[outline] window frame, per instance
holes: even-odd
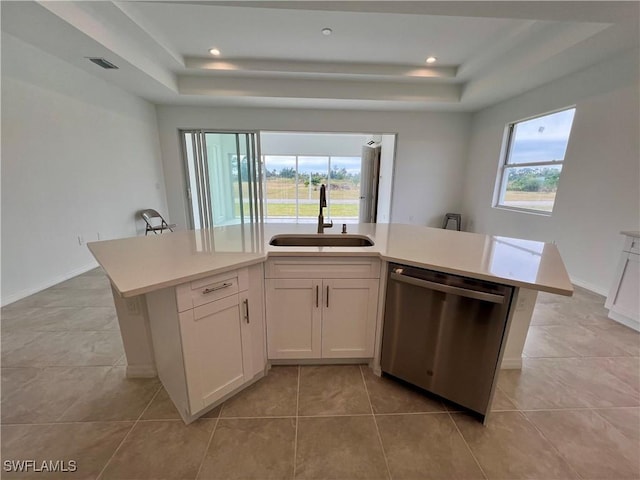
[[[559,109],[536,115],[518,120],[507,124],[503,138],[504,152],[501,157],[499,165],[495,191],[494,196],[493,208],[509,210],[524,213],[535,214],[545,216],[551,216],[555,207],[556,198],[554,197],[553,205],[550,211],[541,210],[507,205],[503,204],[506,191],[506,184],[508,177],[507,173],[509,169],[528,167],[544,167],[561,166],[558,184],[562,175],[563,167],[565,159],[559,160],[519,163],[509,163],[514,144],[514,133],[518,124],[535,119],[574,109],[574,115],[567,140],[567,146],[565,150],[565,158],[571,137],[575,115],[576,105],[571,105]]]
[[[361,157],[350,155],[344,155],[302,154],[269,154],[261,153],[261,162],[263,167],[263,171],[266,171],[266,157],[295,157],[295,181],[297,185],[300,174],[299,170],[300,158],[327,158],[327,179],[326,183],[327,191],[327,203],[326,218],[332,218],[331,210],[332,206],[339,203],[336,199],[336,203],[332,203],[331,194],[331,183],[332,161],[336,158],[345,158],[360,159]],[[295,219],[293,219],[296,224],[301,224],[313,223],[317,221],[317,217],[314,215],[309,217],[300,215],[300,205],[299,190],[296,189],[295,205],[296,207]],[[284,223],[288,217],[280,217],[277,216],[269,217],[268,212],[268,206],[265,207],[264,222],[280,223]],[[267,176],[265,173],[262,178],[263,186],[263,190],[265,193],[264,199],[267,200]],[[360,212],[360,204],[358,204],[358,216],[354,217],[337,217],[348,221],[358,220]],[[278,220],[281,218],[285,218],[285,220]]]

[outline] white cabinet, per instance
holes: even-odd
[[[191,413],[199,411],[241,386],[246,382],[251,371],[251,334],[247,317],[242,312],[248,300],[244,294],[241,299],[238,294],[230,296],[185,312],[180,313],[180,328]]]
[[[323,291],[325,298],[322,308],[322,358],[368,358],[373,356],[378,295],[378,279],[330,279],[323,281]]]
[[[268,357],[276,359],[289,359],[320,358],[321,352],[321,303],[320,295],[321,281],[309,279],[267,279],[266,284]]]
[[[267,351],[269,359],[371,358],[374,350],[380,267],[380,260],[368,258],[325,258],[319,259],[297,258],[269,259],[266,268],[266,293]]]
[[[158,375],[169,395],[177,407],[185,422],[189,422],[212,407],[264,375],[266,360],[265,353],[263,269],[261,264],[146,294]]]
[[[609,317],[634,329],[640,331],[640,297],[638,292],[640,291],[640,240],[638,232],[621,232],[626,234],[625,244],[620,258],[612,286],[606,301],[605,306],[609,311]]]

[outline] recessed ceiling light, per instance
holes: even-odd
[[[322,34],[326,36],[328,36],[332,34],[332,29],[330,28],[323,28],[321,31]]]
[[[218,56],[221,54],[220,50],[216,48],[212,48],[208,50],[211,55]]]
[[[437,58],[433,56],[429,56],[426,60],[427,65],[428,64],[432,64],[436,62],[437,60]]]

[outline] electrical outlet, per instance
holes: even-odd
[[[98,241],[101,240],[101,236],[100,232],[97,232],[96,236]]]
[[[78,235],[78,238],[77,236],[79,246],[85,245],[84,244],[84,239],[82,235]]]
[[[137,298],[131,298],[126,300],[126,303],[127,313],[131,315],[140,315],[140,307],[139,302]]]

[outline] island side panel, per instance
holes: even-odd
[[[142,377],[156,377],[157,373],[152,341],[146,300],[144,295],[127,298],[123,298],[112,285],[112,293],[116,310],[127,363],[126,375],[131,378]]]
[[[524,288],[520,288],[518,292],[517,299],[503,356],[501,367],[503,369],[521,369],[522,365],[522,356],[523,350],[537,298],[538,293],[537,291]]]

